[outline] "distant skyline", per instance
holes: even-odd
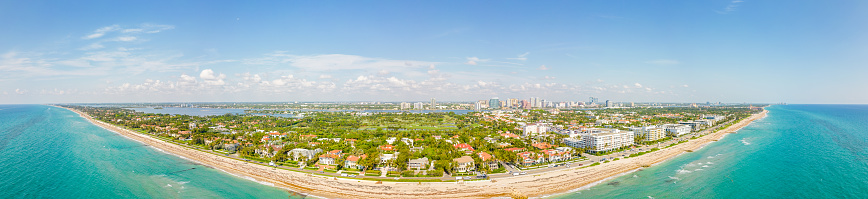
[[[786,1],[716,0],[712,1],[539,1],[515,2],[489,1],[378,1],[248,2],[210,1],[104,1],[98,2],[0,1],[0,98],[0,104],[35,103],[169,102],[362,101],[467,101],[535,97],[555,101],[586,101],[591,97],[619,102],[651,102],[868,103],[868,93],[862,91],[868,84],[868,28],[868,1]]]

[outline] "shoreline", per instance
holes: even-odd
[[[539,174],[500,178],[488,181],[460,182],[381,182],[366,180],[340,179],[281,169],[250,163],[188,148],[97,120],[82,112],[76,110],[60,107],[77,113],[83,118],[96,125],[119,134],[127,138],[141,142],[168,153],[194,161],[234,175],[253,178],[255,181],[271,183],[276,187],[286,189],[295,193],[308,194],[313,197],[338,198],[478,198],[509,197],[514,194],[535,197],[551,197],[586,189],[596,183],[641,169],[643,165],[652,166],[683,154],[703,147],[709,143],[720,139],[728,133],[736,131],[765,116],[768,110],[753,115],[720,131],[671,147],[636,157],[584,168],[575,168],[551,171]]]
[[[763,112],[756,114],[752,115],[744,120],[731,126],[714,133],[708,134],[706,136],[720,133],[719,137],[708,142],[703,143],[702,142],[698,148],[691,150],[694,151],[699,150],[713,143],[722,139],[731,133],[734,133],[745,127],[750,124],[755,120],[765,118],[767,115],[768,110],[763,110]],[[591,183],[587,185],[566,192],[550,194],[538,197],[541,198],[548,198],[553,197],[560,196],[585,190],[589,189],[594,186],[598,185],[608,180],[614,179],[628,174],[633,173],[642,169],[643,168],[638,168],[627,172],[616,174],[610,177],[597,181]],[[661,161],[648,165],[648,167],[653,167],[660,164],[673,159],[690,152],[684,151],[671,157]],[[736,129],[729,129],[732,127],[738,125],[740,126]],[[759,116],[757,115],[761,115],[760,117],[754,118],[754,116]],[[751,119],[743,124],[742,122],[747,121],[745,120]],[[692,140],[687,143],[694,141]]]

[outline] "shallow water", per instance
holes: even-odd
[[[55,107],[36,105],[0,105],[0,169],[0,198],[287,198],[293,194],[282,189],[264,185],[197,164],[188,160],[164,153],[138,142],[130,140],[94,125],[70,111]]]
[[[655,166],[604,182],[585,190],[559,195],[552,198],[830,198],[865,198],[868,194],[868,131],[868,105],[781,105],[768,108],[768,117],[758,120],[734,134],[729,134],[724,138],[692,153],[685,154]]]

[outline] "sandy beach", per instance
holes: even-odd
[[[619,174],[629,172],[670,159],[683,153],[699,149],[709,143],[720,139],[727,134],[735,131],[766,115],[767,111],[756,114],[723,130],[669,148],[663,149],[633,158],[624,159],[586,168],[571,168],[532,175],[525,175],[482,181],[458,182],[385,182],[379,184],[375,181],[335,178],[321,176],[263,166],[208,153],[170,143],[142,134],[93,119],[87,114],[70,109],[94,124],[117,133],[131,139],[139,141],[170,153],[196,161],[231,173],[254,178],[259,181],[272,183],[276,186],[288,189],[295,192],[330,198],[478,198],[509,197],[515,193],[526,196],[535,197],[562,193],[581,188]]]

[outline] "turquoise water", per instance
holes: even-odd
[[[757,121],[735,134],[730,134],[720,141],[652,167],[604,182],[587,190],[561,195],[554,198],[686,198],[868,198],[868,105],[787,105],[770,107],[769,117]],[[0,198],[289,198],[293,193],[233,176],[147,147],[89,123],[72,112],[54,107],[33,105],[0,105]]]
[[[48,106],[32,105],[0,105],[0,169],[0,198],[287,198],[292,194],[284,190],[264,185],[197,164],[187,160],[161,152],[91,124],[71,111]]]
[[[734,134],[730,134],[718,142],[712,143],[702,149],[679,156],[669,161],[601,183],[588,189],[554,197],[559,198],[864,198],[868,197],[868,105],[783,105],[770,107],[768,117],[758,120]]]

